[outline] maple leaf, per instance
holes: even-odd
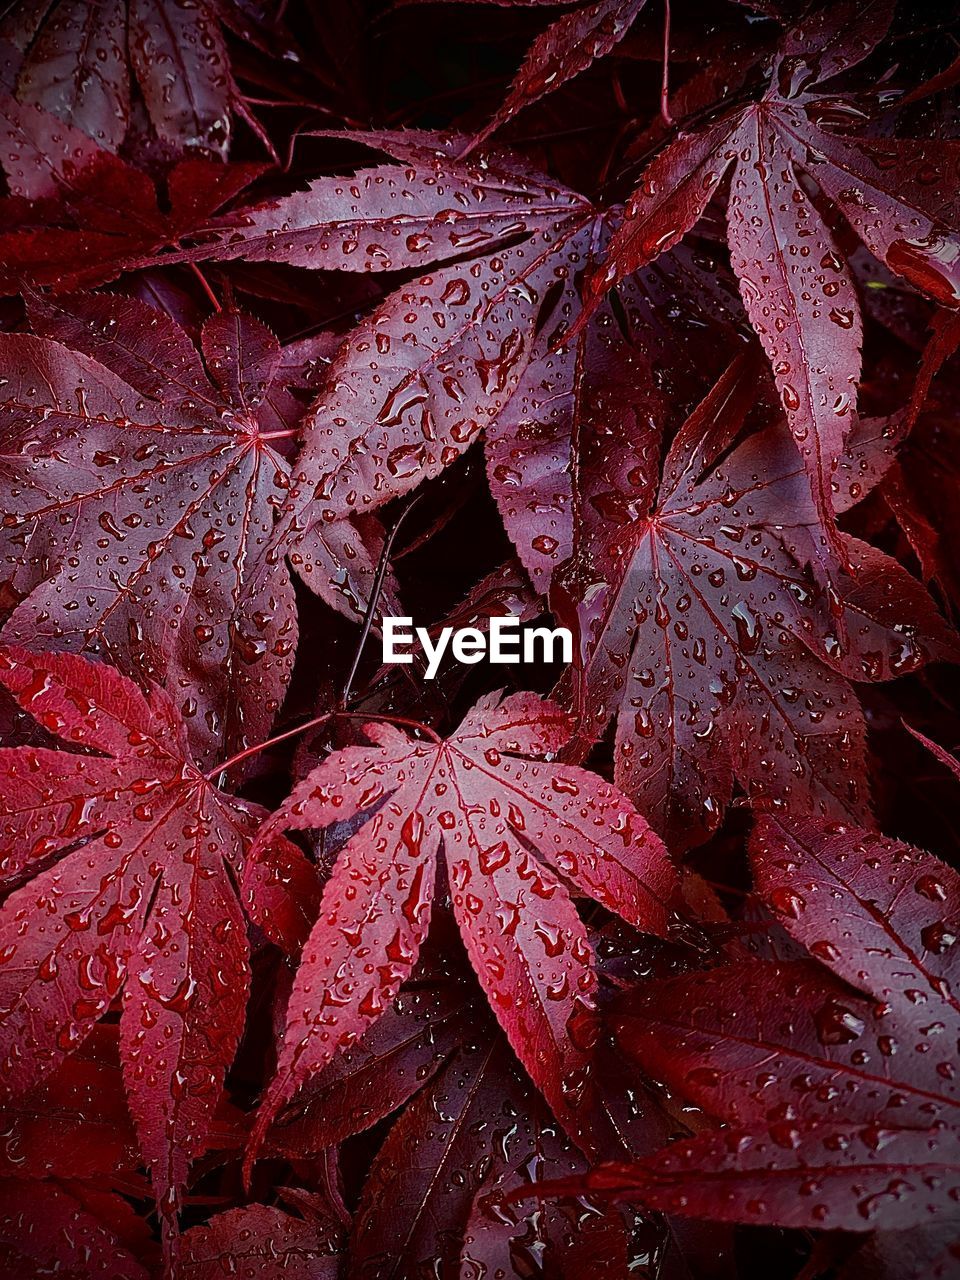
[[[611,371],[612,395],[653,384],[652,359],[675,349],[678,336],[699,326],[725,331],[732,323],[730,300],[698,255],[680,252],[620,290],[621,311],[602,310],[582,340],[557,349],[558,337],[581,308],[576,275],[610,234],[586,201],[508,157],[487,155],[468,164],[449,158],[454,140],[413,132],[344,135],[383,148],[408,163],[364,172],[353,178],[349,220],[338,217],[350,179],[322,179],[313,190],[251,215],[253,230],[231,233],[229,249],[200,249],[210,256],[259,254],[261,242],[278,259],[320,266],[409,267],[458,254],[473,255],[400,288],[349,336],[329,369],[323,390],[303,422],[304,443],[277,538],[308,585],[348,617],[362,615],[379,548],[367,546],[356,522],[344,524],[344,517],[381,506],[442,472],[484,435],[491,491],[525,567],[541,589],[569,553],[572,532],[570,463],[583,411],[581,390],[586,362]],[[676,312],[678,297],[688,306],[682,317]],[[508,233],[521,242],[499,247]],[[305,256],[303,236],[313,245]]]
[[[320,269],[370,273],[422,267],[451,260],[486,256],[509,240],[551,230],[564,217],[589,211],[587,201],[510,153],[485,152],[482,157],[459,158],[467,140],[461,136],[417,130],[344,130],[313,135],[351,142],[388,154],[396,163],[361,168],[349,176],[320,177],[305,190],[243,207],[195,229],[197,243],[182,255],[192,260],[243,258]]]
[[[311,1077],[276,1121],[268,1139],[268,1150],[294,1158],[317,1154],[376,1124],[411,1100],[444,1067],[470,1036],[479,1013],[476,986],[467,981],[456,958],[455,923],[435,918],[431,935],[420,954],[418,964],[392,1004],[356,1040]]]
[[[813,178],[823,196],[834,203],[871,252],[937,300],[954,305],[960,296],[960,277],[956,273],[959,224],[949,176],[957,164],[956,143],[934,149],[924,142],[847,136],[864,114],[854,101],[830,94],[819,85],[861,62],[883,38],[892,15],[892,2],[862,7],[851,2],[829,7],[786,34],[772,68],[770,85],[759,103],[731,108],[701,129],[679,135],[650,163],[628,205],[625,222],[609,247],[606,265],[598,267],[586,284],[587,295],[596,300],[606,288],[676,243],[699,219],[728,169],[733,168],[727,214],[731,255],[747,311],[769,358],[792,432],[803,459],[820,520],[833,552],[842,557],[844,549],[835,534],[831,479],[844,443],[854,425],[860,368],[861,324],[859,302],[846,258],[804,182]]]
[[[22,52],[23,58],[17,77],[17,93],[22,103],[41,107],[66,122],[76,125],[106,148],[116,150],[126,133],[130,107],[130,86],[125,50],[127,34],[126,7],[122,0],[112,0],[95,7],[73,0],[62,0],[51,9],[29,12],[25,5],[5,16],[0,33]]]
[[[127,134],[131,112],[131,78],[128,59],[151,121],[161,139],[177,149],[193,148],[225,156],[231,140],[231,109],[238,105],[216,1],[185,6],[169,0],[110,0],[94,7],[77,0],[56,0],[51,6],[23,7],[6,16],[0,31],[23,55],[16,82],[17,98],[25,105],[40,107],[94,139],[101,146],[115,152]]]
[[[477,145],[524,108],[552,92],[586,69],[597,59],[606,56],[625,35],[647,0],[593,0],[561,15],[533,41],[509,89],[505,99],[473,145]]]
[[[73,1280],[149,1280],[152,1271],[137,1256],[141,1250],[147,1254],[145,1224],[136,1219],[130,1205],[119,1196],[102,1192],[79,1182],[12,1182],[0,1179],[0,1262],[9,1276],[24,1280],[40,1280],[44,1275],[59,1274]]]
[[[171,1219],[192,1161],[201,1153],[242,1026],[248,983],[247,942],[244,918],[234,883],[259,817],[255,807],[218,792],[189,759],[183,722],[162,690],[143,695],[133,683],[107,667],[71,655],[37,654],[6,648],[0,660],[0,680],[25,710],[70,749],[17,747],[0,752],[4,882],[13,887],[0,910],[0,1041],[4,1099],[14,1100],[37,1086],[83,1043],[118,997],[121,1002],[121,1054],[128,1102],[162,1213]]]
[[[358,1205],[350,1241],[351,1261],[356,1272],[383,1280],[396,1280],[424,1269],[441,1267],[454,1273],[459,1264],[460,1237],[487,1168],[501,1171],[508,1161],[534,1155],[535,1139],[517,1119],[536,1109],[536,1098],[496,1030],[480,1019],[486,1034],[467,1037],[457,1055],[413,1100],[394,1123],[373,1164]],[[379,1209],[389,1201],[397,1211],[384,1216]]]
[[[580,310],[577,278],[569,278],[548,325],[542,326],[516,390],[484,432],[489,487],[507,531],[534,585],[545,593],[555,572],[571,557],[574,541],[574,479],[580,453],[593,430],[630,437],[646,431],[650,416],[666,416],[669,405],[694,404],[723,369],[708,354],[686,359],[684,341],[690,333],[713,334],[719,351],[737,330],[738,300],[725,289],[714,262],[701,251],[680,247],[645,270],[621,281],[614,297],[599,307],[574,339],[557,346],[564,319]],[[592,233],[591,257],[595,257],[612,232],[606,223]],[[672,370],[668,386],[656,371],[668,367]]]
[[[193,1228],[184,1234],[177,1274],[185,1280],[218,1280],[225,1274],[282,1278],[286,1280],[335,1280],[339,1274],[338,1237],[324,1213],[309,1213],[309,1207],[302,1218],[275,1206],[250,1204],[214,1216],[205,1225]],[[298,1198],[298,1208],[309,1203],[309,1197]]]
[[[543,1102],[522,1075],[501,1036],[481,1020],[485,1034],[467,1037],[454,1057],[416,1097],[395,1122],[374,1161],[360,1199],[350,1242],[352,1271],[377,1280],[399,1280],[419,1272],[473,1276],[493,1274],[513,1257],[520,1268],[544,1255],[543,1270],[568,1277],[566,1252],[576,1237],[576,1226],[562,1210],[529,1215],[487,1214],[485,1206],[502,1187],[518,1180],[585,1167],[581,1153],[567,1140]],[[595,1275],[619,1274],[600,1269],[602,1243],[624,1256],[627,1240],[623,1222],[615,1212],[609,1220],[593,1218],[584,1239],[594,1250]],[[391,1203],[398,1211],[383,1216],[382,1203]]]
[[[86,134],[36,106],[23,106],[8,96],[0,94],[0,160],[12,195],[0,204],[0,289],[15,293],[24,280],[66,291],[110,281],[134,266],[152,261],[165,247],[178,245],[181,239],[212,216],[264,171],[261,164],[225,164],[198,156],[182,159],[167,172],[163,194],[145,173],[95,143]]]
[[[174,0],[131,0],[129,11],[129,45],[131,62],[154,127],[162,138],[178,147],[195,147],[225,156],[229,148],[234,92],[228,54],[214,5],[202,1],[185,7]]]
[[[0,472],[4,511],[2,546],[5,577],[22,601],[4,625],[4,638],[33,646],[107,655],[136,678],[167,684],[190,727],[191,744],[200,761],[222,758],[226,749],[265,736],[286,686],[297,632],[290,578],[283,563],[256,577],[253,571],[273,532],[273,514],[286,493],[287,465],[258,421],[280,360],[279,343],[260,322],[239,312],[220,312],[202,325],[202,356],[176,322],[144,304],[111,295],[80,296],[31,304],[34,325],[50,336],[0,335],[0,419],[5,455]]]
[[[620,1278],[633,1268],[677,1280],[827,1273],[844,1280],[923,1280],[955,1273],[960,1226],[956,869],[869,829],[874,806],[890,829],[942,850],[953,833],[953,685],[931,662],[956,657],[956,512],[960,230],[951,13],[889,0],[731,0],[710,8],[620,0],[352,3],[348,0],[45,0],[5,6],[0,30],[0,640],[0,797],[0,1271],[22,1280],[259,1276]],[[429,629],[546,616],[572,627],[575,659],[552,696],[492,694],[493,668],[448,662],[433,681],[371,653],[384,616],[413,614]],[[680,851],[710,839],[678,876],[643,815]],[[512,683],[546,689],[546,667]]]
[[[572,724],[557,708],[531,695],[516,694],[499,703],[495,694],[481,699],[451,738],[422,743],[385,724],[365,726],[372,745],[337,751],[306,778],[264,828],[264,838],[283,828],[323,827],[368,810],[371,818],[347,841],[325,886],[318,923],[307,941],[287,1010],[287,1027],[277,1075],[263,1102],[254,1135],[253,1152],[277,1112],[299,1087],[382,1013],[412,969],[429,924],[437,856],[442,844],[452,884],[454,912],[472,964],[512,1046],[561,1119],[582,1128],[575,1109],[588,1084],[586,1040],[595,983],[587,938],[565,882],[647,931],[663,933],[674,876],[662,846],[627,800],[606,782],[578,768],[526,760],[555,753],[569,738]]]
[[[0,1158],[0,1177],[35,1179],[55,1177],[85,1180],[98,1177],[130,1179],[137,1165],[136,1139],[125,1101],[118,1049],[117,1027],[100,1022],[74,1054],[64,1060],[59,1069],[36,1088],[4,1106],[0,1116],[6,1138]]]
[[[477,440],[484,425],[493,423],[516,389],[537,338],[558,299],[557,286],[589,244],[589,205],[570,203],[551,230],[536,233],[512,247],[473,262],[443,267],[401,288],[352,333],[329,370],[326,388],[303,421],[304,444],[291,482],[289,498],[277,535],[303,579],[343,612],[361,615],[366,598],[364,579],[371,577],[371,554],[345,517],[368,511],[406,493],[449,466]],[[345,565],[334,592],[328,587],[330,559]]]
[[[960,1022],[953,946],[960,921],[960,876],[931,854],[847,824],[760,815],[750,847],[758,891],[787,931],[833,972],[826,972],[810,961],[738,963],[660,984],[630,999],[623,1020],[622,1041],[652,1075],[671,1084],[730,1126],[671,1146],[638,1166],[600,1168],[586,1183],[605,1193],[634,1195],[653,1207],[721,1219],[860,1231],[908,1227],[955,1217],[960,1175],[960,1117],[954,1053]]]
[[[554,592],[554,611],[580,633],[580,654],[570,692],[588,743],[616,716],[615,779],[664,832],[693,841],[716,826],[737,782],[754,798],[855,819],[869,814],[863,717],[849,681],[885,680],[956,652],[954,640],[923,589],[898,563],[867,544],[843,536],[852,570],[829,596],[807,570],[818,522],[786,432],[776,424],[732,447],[756,396],[749,355],[731,366],[676,434],[666,454],[659,489],[648,456],[659,445],[656,421],[642,422],[629,451],[618,436],[599,429],[581,453],[574,556]],[[895,427],[864,420],[849,441],[835,477],[834,505],[842,512],[868,491],[891,461]]]

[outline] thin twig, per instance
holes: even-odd
[[[364,619],[363,626],[352,664],[344,685],[338,707],[343,709],[349,702],[352,685],[357,672],[365,645],[370,633],[395,538],[409,513],[419,501],[419,494],[402,512],[385,541],[382,548]]]

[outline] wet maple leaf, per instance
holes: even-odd
[[[16,81],[16,97],[25,105],[40,107],[93,138],[100,145],[115,152],[127,134],[131,111],[131,80],[134,76],[154,128],[165,142],[179,149],[194,148],[225,156],[231,139],[231,113],[236,97],[216,1],[184,5],[168,0],[111,0],[91,7],[82,0],[56,0],[50,5],[19,6],[5,16],[0,32],[22,55]]]
[[[956,1272],[960,1217],[956,870],[869,829],[873,819],[952,858],[956,691],[938,660],[958,657],[957,522],[960,253],[954,16],[947,7],[882,0],[724,0],[712,6],[630,0],[65,0],[15,1],[0,14],[0,634],[0,799],[0,1272],[18,1280],[184,1280],[617,1278],[752,1280],[767,1275],[926,1280]],[[574,661],[544,703],[554,665],[444,664],[435,681],[375,653],[383,617],[412,614],[430,633],[548,616],[574,630]],[[696,863],[674,872],[660,837]]]
[[[481,157],[459,158],[467,142],[463,136],[416,130],[345,130],[321,135],[389,154],[394,162],[359,169],[349,176],[319,177],[305,190],[240,208],[198,229],[197,244],[183,254],[192,259],[271,261],[309,268],[369,273],[423,267],[456,259],[485,257],[509,240],[552,230],[560,219],[589,213],[589,202],[511,153],[485,152]]]
[[[149,1280],[153,1270],[137,1255],[150,1254],[148,1230],[124,1198],[80,1182],[12,1181],[0,1178],[0,1262],[8,1276],[31,1280],[56,1273],[79,1280]]]
[[[142,303],[109,295],[82,295],[57,301],[34,300],[34,325],[47,336],[0,335],[0,429],[4,443],[0,477],[5,515],[0,539],[5,577],[21,602],[4,625],[4,638],[39,648],[82,651],[110,657],[136,678],[167,684],[188,723],[196,758],[208,762],[266,734],[285,688],[297,634],[290,578],[282,562],[255,579],[254,569],[272,534],[274,511],[284,498],[288,467],[259,420],[262,411],[270,422],[269,392],[280,361],[280,346],[265,325],[242,313],[224,311],[208,319],[201,330],[202,356],[176,322]]]
[[[595,60],[608,54],[626,35],[647,0],[595,0],[564,13],[552,23],[532,42],[503,102],[490,122],[478,136],[479,143],[524,108],[557,89],[590,66]]]
[[[508,1164],[534,1155],[537,1139],[528,1118],[544,1123],[544,1109],[495,1029],[480,1019],[485,1035],[468,1034],[455,1057],[415,1098],[394,1123],[372,1167],[359,1203],[350,1241],[351,1261],[357,1273],[381,1280],[397,1280],[427,1268],[458,1268],[460,1239],[486,1171],[501,1173]],[[379,1207],[389,1201],[398,1211],[384,1216]]]
[[[864,543],[844,537],[844,549],[852,567],[829,598],[808,568],[819,523],[785,430],[777,424],[734,445],[756,393],[750,360],[746,355],[729,368],[675,436],[667,452],[658,490],[650,456],[658,447],[657,423],[639,421],[632,448],[624,450],[620,436],[598,428],[582,453],[575,520],[576,551],[554,595],[557,613],[580,633],[580,652],[572,684],[572,699],[589,742],[616,716],[615,780],[662,831],[690,841],[716,827],[737,781],[752,798],[768,797],[777,804],[857,819],[869,814],[863,717],[849,681],[884,680],[955,653],[954,640],[923,588],[896,561]],[[834,507],[843,511],[870,489],[892,459],[890,424],[863,421],[849,441],[835,478]]]
[[[577,1226],[563,1210],[511,1215],[488,1208],[506,1185],[585,1168],[583,1157],[564,1135],[544,1103],[519,1070],[502,1037],[490,1026],[465,1037],[456,1056],[417,1096],[393,1126],[372,1167],[360,1200],[350,1243],[353,1269],[371,1280],[398,1280],[426,1269],[476,1278],[495,1273],[512,1257],[521,1268],[546,1254],[542,1270],[567,1277],[566,1255],[578,1233]],[[625,1256],[627,1239],[622,1220],[614,1213],[609,1222],[595,1214],[583,1241],[593,1247],[594,1275],[609,1275],[600,1267],[599,1244],[609,1234],[611,1247]],[[379,1209],[387,1201],[398,1211],[385,1217]]]
[[[267,1141],[268,1150],[294,1158],[313,1155],[375,1125],[407,1103],[443,1069],[472,1034],[476,1019],[482,1016],[476,985],[468,980],[456,940],[454,921],[438,919],[411,975],[396,998],[358,1039],[312,1076],[278,1118]]]
[[[335,1280],[339,1273],[338,1238],[326,1216],[321,1214],[298,1217],[275,1206],[250,1204],[214,1216],[206,1224],[185,1232],[177,1274],[185,1280],[218,1280],[225,1274],[254,1277],[278,1276],[290,1280]],[[299,1203],[310,1200],[305,1195]]]
[[[955,1045],[960,1026],[954,945],[960,925],[960,876],[933,855],[860,828],[817,820],[760,816],[750,849],[759,893],[791,936],[832,972],[809,961],[738,963],[649,987],[627,1001],[620,1039],[649,1072],[727,1123],[728,1128],[674,1144],[638,1166],[601,1169],[584,1184],[605,1193],[630,1195],[656,1208],[722,1219],[860,1231],[901,1228],[955,1218],[960,1185],[960,1097],[956,1082]]]
[[[362,615],[378,551],[345,516],[378,508],[441,473],[482,437],[485,441],[490,488],[524,565],[541,588],[569,553],[572,528],[570,463],[580,435],[586,369],[609,371],[607,393],[629,403],[653,394],[653,361],[694,328],[727,331],[733,324],[731,303],[704,256],[680,251],[618,291],[619,309],[603,308],[581,340],[557,349],[558,339],[580,311],[579,276],[610,232],[585,199],[537,173],[514,156],[488,153],[465,162],[455,158],[458,139],[411,131],[342,135],[387,151],[401,162],[343,178],[321,179],[308,191],[233,216],[219,246],[202,245],[193,253],[213,257],[263,257],[316,267],[375,270],[456,260],[394,292],[345,342],[326,377],[324,389],[303,422],[304,442],[277,537],[306,583],[347,616]],[[677,367],[676,383],[691,371]]]
[[[97,144],[84,133],[37,106],[24,105],[0,93],[0,159],[11,195],[0,201],[0,289],[11,294],[25,281],[66,291],[110,281],[133,267],[151,260],[203,224],[263,172],[262,164],[225,164],[199,156],[182,159],[168,170],[160,192],[147,174]]]
[[[703,251],[680,246],[643,271],[621,281],[614,297],[605,302],[573,340],[560,344],[563,322],[580,309],[577,277],[569,277],[549,323],[541,326],[516,390],[484,432],[489,487],[507,531],[533,583],[545,593],[555,572],[571,557],[574,541],[575,474],[580,456],[593,430],[630,437],[649,432],[653,421],[662,424],[683,404],[692,407],[721,371],[708,344],[707,353],[684,346],[691,333],[702,339],[712,334],[718,354],[738,330],[738,298],[727,290],[713,259]],[[607,223],[592,230],[590,254],[594,260],[613,230]],[[671,368],[669,383],[659,372]]]
[[[591,211],[585,203],[569,201],[549,231],[540,231],[516,245],[471,262],[442,267],[399,289],[350,336],[329,370],[326,388],[303,421],[304,445],[292,478],[288,503],[277,533],[303,580],[346,613],[363,614],[372,557],[346,516],[367,512],[410,491],[449,466],[479,438],[483,427],[494,422],[516,389],[537,339],[538,330],[548,323],[565,278],[588,248]],[[332,559],[344,566],[331,592],[329,568]]]
[[[75,1053],[64,1059],[58,1070],[30,1091],[3,1106],[0,1116],[6,1143],[0,1156],[0,1176],[22,1180],[55,1177],[85,1180],[98,1177],[130,1179],[138,1164],[136,1138],[125,1100],[118,1047],[118,1027],[100,1022]]]
[[[163,691],[143,695],[133,683],[106,667],[72,655],[37,654],[6,648],[0,660],[0,680],[23,708],[69,749],[17,747],[0,752],[0,819],[3,878],[11,890],[0,910],[0,1051],[5,1099],[20,1098],[65,1062],[119,998],[124,1083],[141,1150],[164,1216],[172,1218],[192,1161],[204,1151],[209,1127],[242,1028],[248,983],[246,925],[234,883],[259,817],[256,808],[218,792],[190,760],[183,722]]]
[[[822,84],[863,61],[883,38],[892,17],[892,2],[859,6],[851,1],[822,10],[784,36],[763,98],[753,105],[732,107],[702,128],[676,136],[648,166],[606,258],[585,286],[594,300],[619,279],[646,264],[685,235],[703,213],[727,171],[733,168],[727,214],[731,256],[747,312],[770,360],[791,429],[805,466],[824,534],[841,560],[845,550],[835,533],[831,480],[845,441],[855,424],[861,365],[861,309],[847,260],[807,184],[811,178],[877,258],[940,301],[954,306],[960,297],[955,169],[960,159],[955,142],[936,147],[906,139],[851,136],[867,113],[853,98],[834,95]]]
[[[586,932],[574,907],[567,883],[648,932],[663,933],[674,876],[663,847],[628,801],[606,782],[579,768],[527,759],[552,756],[570,737],[569,717],[532,695],[516,694],[498,703],[497,694],[484,697],[447,741],[422,742],[383,724],[364,727],[373,745],[337,751],[300,783],[264,829],[264,838],[283,828],[323,827],[369,810],[370,818],[346,843],[325,886],[318,923],[306,943],[287,1011],[287,1026],[278,1072],[261,1106],[253,1150],[276,1114],[300,1085],[379,1017],[413,967],[429,926],[437,858],[442,846],[452,886],[454,911],[472,965],[515,1051],[562,1120],[581,1130],[590,1122],[586,1104],[578,1119],[576,1109],[589,1088],[588,1045],[595,980]]]

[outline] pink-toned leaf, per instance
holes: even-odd
[[[925,1023],[931,1003],[951,1009],[954,1018],[960,1017],[960,1001],[951,993],[958,979],[960,956],[953,948],[960,931],[960,879],[955,870],[934,856],[902,843],[844,824],[832,825],[772,815],[759,816],[751,841],[751,860],[758,889],[786,929],[844,979],[892,1008],[901,1020],[913,1015]]]
[[[249,1276],[264,1280],[335,1280],[339,1273],[338,1240],[328,1223],[297,1217],[275,1206],[251,1204],[213,1216],[205,1225],[191,1229],[183,1237],[177,1273],[186,1280],[218,1280],[225,1275]]]
[[[655,428],[635,439],[633,456],[600,429],[582,448],[575,530],[576,551],[555,592],[556,608],[581,636],[573,690],[574,706],[585,713],[581,733],[592,740],[617,716],[615,779],[663,829],[691,840],[717,825],[736,778],[750,795],[854,820],[867,814],[863,721],[855,696],[844,679],[885,679],[954,652],[951,635],[922,589],[889,557],[850,539],[844,546],[853,571],[839,584],[840,604],[830,603],[809,569],[818,523],[801,469],[782,427],[772,427],[730,449],[755,397],[750,365],[742,360],[728,371],[680,429],[665,460],[659,498],[652,497],[653,467],[635,464],[656,450]],[[889,441],[870,423],[855,432],[838,474],[836,505],[846,507],[889,465]],[[846,648],[838,639],[838,610],[845,624]]]
[[[195,148],[225,155],[230,145],[232,85],[228,56],[219,23],[207,0],[198,0],[188,6],[172,0],[130,0],[130,58],[152,122],[160,136],[176,146]]]
[[[18,859],[34,878],[8,896],[0,913],[0,1041],[5,1097],[16,1100],[54,1071],[81,1045],[118,996],[122,999],[121,1044],[125,1085],[140,1144],[164,1217],[172,1218],[191,1163],[203,1150],[228,1066],[239,1040],[247,989],[247,943],[244,923],[232,876],[241,873],[244,853],[256,823],[255,810],[216,791],[188,758],[183,724],[166,695],[156,690],[147,698],[117,672],[70,655],[40,655],[6,649],[0,664],[0,680],[28,713],[74,750],[9,749],[2,756],[4,861]]]
[[[292,562],[307,583],[341,611],[362,614],[372,576],[371,561],[347,515],[369,511],[410,490],[455,462],[496,418],[516,390],[537,341],[537,325],[553,308],[557,258],[582,251],[584,211],[577,205],[548,232],[542,232],[513,247],[473,263],[444,267],[399,289],[349,337],[330,369],[325,389],[303,422],[304,445],[291,486],[286,521],[279,534],[290,548]],[[331,560],[344,563],[345,573],[330,575]]]
[[[325,888],[318,922],[308,940],[288,1007],[287,1028],[279,1069],[259,1114],[254,1147],[278,1111],[301,1085],[378,1018],[409,974],[426,933],[437,856],[442,845],[452,886],[454,911],[478,977],[514,1049],[559,1116],[574,1124],[577,1097],[590,1089],[587,1069],[594,977],[586,934],[561,877],[640,928],[662,934],[674,878],[662,846],[633,807],[610,785],[578,768],[530,761],[523,757],[553,755],[569,736],[571,725],[558,708],[523,693],[498,702],[496,694],[481,700],[450,739],[420,743],[387,726],[367,726],[373,747],[350,747],[331,756],[298,785],[261,837],[284,827],[323,827],[369,810],[371,817],[345,844]]]
[[[416,970],[393,1004],[349,1047],[312,1078],[276,1122],[267,1143],[267,1149],[295,1157],[318,1152],[372,1126],[409,1101],[437,1073],[470,1036],[473,1020],[478,1015],[475,992],[460,982],[432,975],[428,969],[421,977]]]
[[[362,168],[352,175],[317,178],[307,189],[239,210],[210,227],[190,257],[280,262],[315,269],[369,272],[425,267],[432,262],[490,254],[502,242],[550,230],[563,215],[586,211],[586,202],[548,177],[529,171],[512,157],[486,156],[459,161],[443,137],[415,132],[394,134],[381,132],[333,134],[391,154],[401,163]]]
[[[818,211],[803,189],[789,153],[775,131],[754,115],[742,133],[739,162],[731,184],[728,217],[732,265],[738,277],[746,310],[769,358],[791,430],[808,474],[818,515],[825,530],[833,530],[832,475],[855,419],[862,335],[859,306],[850,273]],[[834,536],[831,549],[844,555]]]
[[[529,1113],[543,1124],[543,1109],[517,1069],[501,1038],[481,1022],[482,1034],[468,1038],[461,1053],[410,1104],[395,1123],[372,1166],[360,1200],[351,1238],[351,1276],[368,1280],[401,1280],[419,1272],[455,1275],[459,1274],[460,1244],[474,1198],[489,1173],[534,1156],[537,1136],[531,1129]],[[381,1212],[384,1203],[394,1206],[389,1216]]]
[[[44,328],[71,337],[138,383],[131,385],[91,357],[52,341],[21,334],[0,337],[0,359],[5,375],[0,412],[6,454],[0,475],[4,496],[3,575],[24,599],[5,624],[4,638],[41,647],[107,655],[139,678],[166,682],[188,722],[197,757],[210,763],[267,732],[288,678],[297,628],[289,576],[282,562],[257,576],[254,571],[273,531],[273,512],[285,493],[287,464],[262,435],[255,411],[262,384],[236,392],[250,401],[237,407],[209,382],[182,329],[143,303],[101,297],[61,305],[41,303]],[[233,327],[230,342],[215,353],[219,378],[237,389],[248,376],[247,357],[262,382],[280,354],[269,331],[251,318],[237,314],[216,323]],[[125,342],[112,343],[108,335],[123,325]]]

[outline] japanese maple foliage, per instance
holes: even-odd
[[[960,882],[955,871],[934,856],[858,828],[809,820],[759,818],[750,850],[758,893],[782,925],[828,972],[809,960],[737,962],[640,990],[624,1007],[621,1040],[653,1076],[670,1084],[727,1124],[660,1151],[637,1166],[601,1166],[583,1184],[602,1193],[630,1196],[669,1211],[743,1221],[758,1220],[796,1226],[894,1230],[937,1221],[946,1245],[959,1228],[960,1149],[955,1078],[958,1023],[954,946],[960,913]]]
[[[928,1280],[960,1267],[958,700],[960,401],[959,29],[950,6],[876,0],[112,0],[14,0],[0,20],[0,1270],[14,1280],[206,1280],[212,1277],[437,1280],[767,1280]],[[502,620],[570,629],[572,661],[459,663],[393,665],[380,650],[384,618],[401,614],[432,636]]]

